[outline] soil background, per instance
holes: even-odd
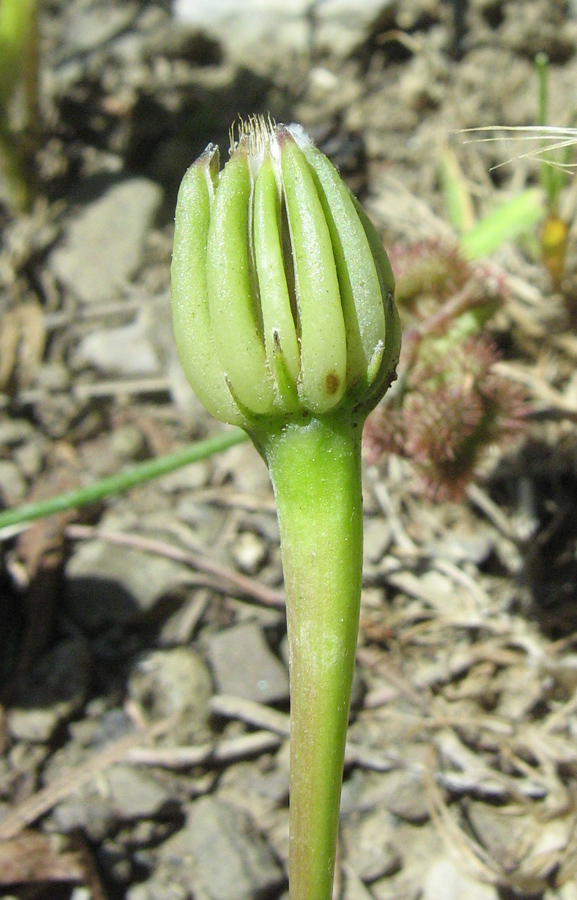
[[[34,160],[38,196],[26,214],[0,207],[0,500],[4,508],[71,490],[225,430],[202,410],[183,379],[174,351],[169,311],[169,272],[176,192],[184,171],[210,141],[226,152],[232,122],[255,113],[303,124],[363,201],[390,249],[456,242],[441,190],[439,162],[450,146],[480,217],[539,178],[539,164],[513,142],[468,143],[460,128],[535,124],[539,112],[535,54],[549,56],[549,122],[568,126],[577,106],[577,6],[560,0],[409,0],[405,2],[191,3],[156,0],[44,0],[40,4],[41,134]],[[266,469],[249,443],[84,509],[2,531],[0,585],[0,898],[96,900],[244,900],[285,895],[288,811],[288,673],[278,532]],[[504,286],[505,302],[486,327],[501,352],[500,372],[526,389],[530,413],[517,443],[491,447],[460,502],[426,500],[411,462],[392,456],[365,465],[365,569],[359,650],[343,796],[336,892],[346,900],[509,900],[516,897],[577,899],[577,656],[574,639],[577,621],[577,378],[577,247],[573,226],[574,189],[568,177],[560,202],[570,226],[565,273],[555,286],[539,256],[538,231],[499,247],[485,264]]]

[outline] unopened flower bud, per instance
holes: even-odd
[[[219,150],[210,145],[186,173],[179,192],[172,269],[172,305],[176,341],[183,368],[200,401],[219,419],[254,431],[269,418],[300,419],[343,408],[364,417],[377,402],[393,379],[400,347],[400,326],[393,300],[394,283],[389,262],[375,229],[328,159],[314,145],[299,126],[277,126],[258,117],[241,126],[238,141],[232,141],[229,161],[219,173]]]

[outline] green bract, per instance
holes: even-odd
[[[335,169],[298,126],[274,126],[259,117],[242,126],[224,169],[219,172],[219,150],[211,144],[185,175],[178,198],[172,273],[172,304],[177,346],[185,373],[202,403],[219,419],[255,431],[264,417],[298,419],[345,407],[365,415],[377,403],[391,381],[399,353],[400,327],[394,303],[392,271],[378,235]]]

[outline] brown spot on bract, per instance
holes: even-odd
[[[325,382],[328,395],[330,396],[334,395],[337,391],[339,387],[339,380],[338,376],[331,372],[327,377]]]

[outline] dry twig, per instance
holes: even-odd
[[[66,536],[73,540],[99,539],[119,545],[128,546],[165,557],[192,567],[199,571],[216,577],[217,581],[209,584],[215,589],[228,593],[232,587],[256,602],[281,609],[285,607],[284,594],[267,587],[231,569],[190,550],[183,550],[163,541],[139,535],[128,534],[89,526],[71,525],[66,530]]]

